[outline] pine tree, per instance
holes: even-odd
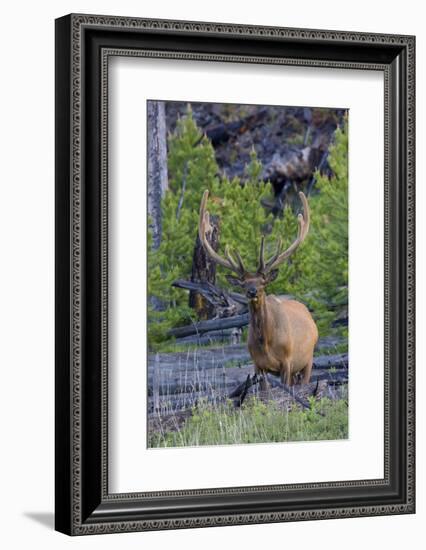
[[[306,303],[314,313],[321,335],[329,334],[332,322],[336,315],[336,308],[346,306],[348,302],[348,134],[346,121],[343,129],[336,129],[334,143],[329,150],[329,163],[333,173],[332,178],[316,173],[316,193],[309,198],[311,217],[310,231],[305,241],[285,266],[281,266],[279,275],[271,286],[269,291],[278,293],[283,290]],[[290,209],[286,210],[287,217]]]

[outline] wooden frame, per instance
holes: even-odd
[[[347,517],[414,513],[414,137],[415,127],[414,66],[415,37],[179,21],[153,20],[70,14],[56,22],[56,529],[71,535]],[[136,55],[161,58],[258,63],[268,63],[383,71],[385,80],[385,402],[384,479],[295,485],[268,486],[152,493],[109,494],[107,474],[107,402],[108,397],[107,362],[107,176],[105,147],[108,110],[106,86],[109,55]]]

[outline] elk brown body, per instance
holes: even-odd
[[[297,237],[290,247],[282,252],[282,240],[278,241],[276,253],[270,260],[265,263],[264,254],[264,236],[260,242],[259,265],[255,273],[248,272],[238,251],[231,254],[229,248],[225,246],[225,259],[214,251],[205,236],[209,225],[209,213],[205,210],[209,192],[205,190],[200,208],[199,237],[208,255],[217,263],[235,273],[237,277],[227,277],[230,282],[241,287],[245,292],[248,299],[250,315],[248,342],[248,348],[258,374],[271,373],[280,376],[283,383],[293,384],[294,376],[300,372],[303,376],[302,383],[308,383],[311,376],[314,348],[318,339],[318,333],[316,325],[306,306],[299,302],[282,296],[266,295],[265,287],[275,279],[278,273],[277,267],[292,255],[308,234],[310,220],[308,203],[304,194],[299,193],[303,206],[303,215],[298,216],[299,228]]]
[[[313,364],[313,353],[318,337],[317,327],[309,311],[304,305],[297,301],[262,293],[255,303],[252,299],[249,303],[250,313],[250,322],[248,340],[248,348],[255,365],[256,373],[270,372],[281,376],[282,382],[292,386],[294,376],[299,372],[303,374],[303,383],[309,383]]]

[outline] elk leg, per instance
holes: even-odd
[[[308,384],[310,380],[313,366],[313,357],[308,364],[307,364],[303,370],[303,375],[304,373],[302,384]]]
[[[263,391],[269,391],[270,389],[270,385],[268,380],[267,375],[265,371],[262,371],[262,374],[260,380],[260,389]]]
[[[289,385],[287,386],[292,386],[293,382],[293,378],[291,374],[291,368],[290,361],[286,360],[288,361],[283,362],[280,373],[281,383]]]
[[[267,378],[266,372],[262,369],[256,366],[255,368],[255,372],[259,377],[259,382],[260,390],[263,391],[267,391],[270,389],[270,385]]]

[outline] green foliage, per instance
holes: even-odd
[[[330,147],[329,160],[334,175],[331,179],[316,173],[316,193],[309,198],[311,217],[310,231],[305,241],[287,264],[281,266],[279,275],[269,289],[273,293],[284,293],[293,295],[307,304],[314,313],[321,337],[331,332],[331,324],[339,308],[348,304],[348,140],[346,124],[345,128],[336,130],[334,144]],[[282,231],[295,236],[295,219],[293,213],[288,208],[286,212],[287,220]],[[346,329],[340,329],[341,335],[346,335]]]
[[[301,410],[296,407],[289,411],[281,409],[274,400],[266,404],[254,397],[239,409],[235,409],[231,403],[214,407],[206,405],[194,409],[192,415],[180,430],[165,432],[152,432],[149,437],[149,447],[163,447],[263,443],[294,441],[329,440],[346,439],[348,435],[348,408],[344,400],[333,401],[326,398],[317,401],[313,398],[310,409]]]
[[[162,304],[161,312],[149,305],[149,341],[151,349],[166,339],[169,328],[196,321],[194,311],[189,308],[187,292],[170,286],[175,279],[190,277],[193,251],[197,233],[200,200],[205,189],[210,191],[208,210],[220,217],[220,251],[223,255],[225,244],[239,251],[248,270],[254,271],[257,266],[261,234],[266,235],[265,252],[267,257],[274,253],[278,237],[282,237],[285,245],[290,246],[297,234],[296,213],[288,206],[282,219],[276,219],[261,206],[261,200],[272,196],[272,185],[259,181],[262,167],[253,149],[250,162],[246,168],[247,179],[243,186],[238,178],[230,179],[219,176],[213,147],[207,138],[198,130],[189,108],[188,115],[178,120],[175,132],[169,136],[168,151],[169,188],[162,202],[163,233],[160,247],[154,251],[149,243],[148,264],[148,293]],[[336,176],[330,179],[317,173],[317,193],[309,198],[311,213],[311,228],[306,240],[288,262],[281,266],[278,277],[268,288],[269,293],[289,294],[304,302],[313,310],[321,335],[329,334],[337,306],[347,303],[348,262],[347,133],[346,129],[336,131],[335,144],[330,148],[329,162]],[[223,287],[230,287],[226,280],[227,270],[218,265],[216,282]]]
[[[348,135],[346,122],[344,130],[337,129],[335,135],[335,142],[330,148],[329,163],[335,175],[330,179],[317,173],[317,181],[316,185],[319,192],[314,199],[312,224],[313,228],[310,244],[310,255],[311,269],[307,270],[302,280],[304,284],[312,289],[311,305],[319,313],[324,311],[324,315],[330,322],[338,309],[348,305]],[[341,334],[347,337],[347,328],[340,329]]]
[[[178,120],[175,133],[169,137],[168,145],[169,149],[168,158],[169,187],[162,202],[162,238],[160,247],[155,251],[148,241],[148,295],[156,299],[162,306],[162,311],[156,310],[151,302],[148,307],[149,333],[149,345],[165,339],[167,331],[172,327],[195,321],[194,312],[188,305],[187,295],[184,291],[171,287],[172,282],[179,278],[187,278],[191,270],[192,256],[197,224],[197,211],[204,186],[211,187],[216,178],[217,166],[214,156],[214,151],[208,139],[201,134],[192,118],[190,109],[187,116]]]
[[[148,265],[148,296],[154,296],[163,306],[161,312],[149,305],[149,340],[151,348],[166,338],[169,328],[195,321],[194,312],[188,306],[188,292],[171,287],[171,283],[178,278],[190,278],[193,251],[197,234],[199,210],[202,195],[205,189],[210,190],[209,211],[220,216],[220,229],[221,243],[229,243],[231,247],[238,246],[243,256],[254,269],[258,252],[260,234],[267,221],[267,217],[260,205],[261,198],[271,196],[271,185],[258,182],[262,168],[253,150],[251,161],[247,167],[248,182],[243,187],[238,179],[219,178],[213,147],[207,138],[201,134],[195,123],[190,110],[187,116],[178,120],[176,131],[169,138],[168,170],[169,174],[169,187],[162,203],[162,218],[163,224],[161,246],[153,251],[149,240]],[[218,283],[227,287],[224,270],[218,270]]]

